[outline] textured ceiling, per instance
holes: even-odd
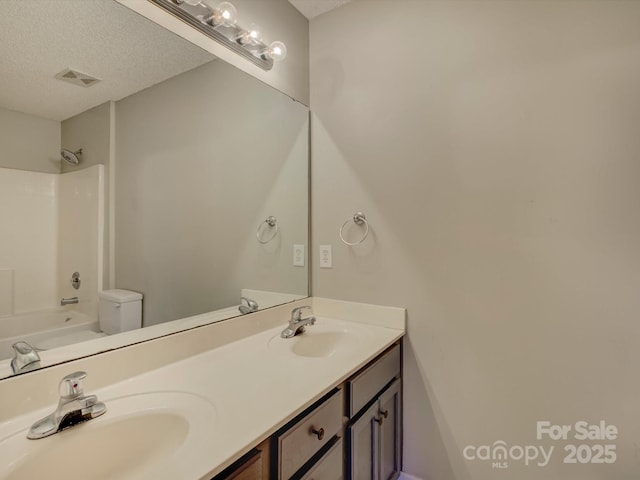
[[[349,2],[351,0],[289,0],[289,2],[303,14],[306,18],[311,19],[326,12],[339,7],[344,4]]]
[[[0,107],[55,120],[63,120],[109,100],[117,100],[212,60],[214,56],[135,13],[112,0],[2,0],[0,16]],[[97,84],[86,88],[55,79],[54,76],[68,67],[101,79]]]

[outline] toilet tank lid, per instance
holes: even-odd
[[[120,289],[113,289],[109,290],[100,291],[99,296],[100,298],[118,303],[124,303],[134,301],[142,300],[143,296],[141,293],[136,292],[128,290]]]

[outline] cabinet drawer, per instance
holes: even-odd
[[[323,446],[337,434],[341,432],[343,403],[343,392],[341,388],[331,397],[284,433],[278,437],[278,450],[279,478],[288,479]]]
[[[343,443],[341,438],[318,462],[311,470],[300,479],[302,480],[343,480]]]
[[[348,395],[347,414],[349,418],[353,417],[391,381],[400,374],[400,345],[395,345],[392,349],[387,352],[380,358],[368,367],[347,382],[346,387],[348,391]]]

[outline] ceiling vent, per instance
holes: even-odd
[[[72,83],[73,84],[85,87],[88,87],[100,81],[101,80],[97,78],[84,73],[68,68],[55,75],[55,78]]]

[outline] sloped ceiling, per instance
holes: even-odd
[[[31,114],[54,120],[63,120],[109,100],[118,100],[181,73],[213,60],[214,56],[126,8],[112,0],[1,0],[0,8],[0,107]],[[98,83],[86,88],[55,79],[55,75],[68,67],[101,79]]]
[[[296,8],[306,17],[310,19],[339,7],[344,4],[349,2],[351,0],[289,0],[290,3]]]

